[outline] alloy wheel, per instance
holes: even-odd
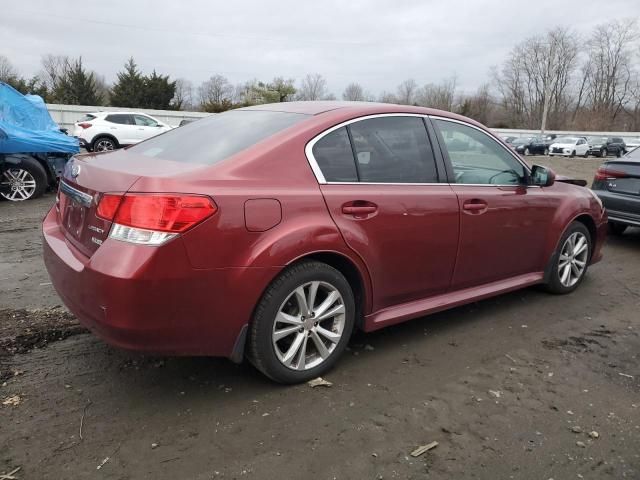
[[[101,152],[106,151],[110,151],[114,150],[115,146],[113,142],[113,141],[106,139],[102,139],[95,143],[94,151]]]
[[[316,367],[321,364],[332,354],[343,335],[346,320],[344,299],[336,287],[326,282],[314,281],[299,286],[289,294],[279,309],[272,329],[272,343],[278,360],[285,366],[293,370],[307,370]]]
[[[558,274],[562,285],[566,287],[570,287],[576,284],[580,280],[586,269],[589,251],[589,242],[586,236],[580,232],[573,232],[565,241],[562,247],[558,262]]]
[[[1,184],[9,187],[9,192],[0,194],[6,199],[13,201],[21,201],[29,199],[34,195],[37,186],[36,181],[32,174],[27,170],[20,168],[11,168],[5,171],[1,180]]]

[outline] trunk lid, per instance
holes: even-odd
[[[605,181],[606,189],[612,192],[627,195],[640,196],[640,162],[631,160],[629,161],[614,161],[606,163],[606,169],[615,173],[613,176]]]
[[[61,179],[56,202],[59,223],[67,240],[85,255],[90,257],[108,237],[112,223],[97,216],[98,204],[103,193],[127,193],[139,179],[147,177],[171,177],[192,169],[188,165],[133,154],[123,150],[101,154],[89,154],[76,156],[68,163]]]

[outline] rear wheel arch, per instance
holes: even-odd
[[[98,141],[102,138],[105,138],[113,141],[115,145],[116,149],[120,147],[120,143],[116,137],[110,134],[106,133],[102,133],[98,134],[92,139],[91,144],[91,149],[94,150],[95,144]]]

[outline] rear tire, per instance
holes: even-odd
[[[599,157],[603,158],[607,156],[607,150],[603,148],[603,149],[600,150],[600,152]]]
[[[544,150],[544,154],[545,156],[549,156],[550,151],[548,150],[550,149],[546,148]]]
[[[111,151],[119,148],[118,142],[110,137],[102,136],[98,136],[100,137],[95,138],[92,143],[91,148],[93,152],[100,152]]]
[[[622,150],[620,149],[618,149],[616,153],[616,157],[619,158],[622,156]]]
[[[583,280],[587,272],[589,261],[591,257],[592,247],[591,235],[585,225],[580,222],[574,221],[569,226],[561,237],[557,250],[552,257],[548,269],[548,279],[545,285],[545,289],[551,293],[558,294],[566,294],[575,290]]]
[[[326,264],[314,261],[303,261],[284,270],[268,287],[257,306],[250,326],[247,356],[253,365],[268,377],[276,382],[288,384],[304,382],[322,375],[332,368],[346,347],[354,327],[355,319],[355,301],[351,287],[341,272]]]
[[[1,193],[2,198],[11,201],[21,201],[33,199],[42,195],[46,190],[48,186],[48,180],[46,171],[38,161],[29,155],[16,155],[11,158],[20,160],[16,163],[10,163],[9,169],[5,163],[5,170],[0,179],[4,187],[8,187],[9,191],[5,193]]]
[[[627,225],[615,222],[609,222],[608,225],[608,230],[610,234],[617,236],[622,235],[626,230],[628,226]]]

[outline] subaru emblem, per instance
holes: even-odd
[[[79,165],[75,164],[71,166],[71,176],[74,178],[78,177],[79,174],[81,169]]]

